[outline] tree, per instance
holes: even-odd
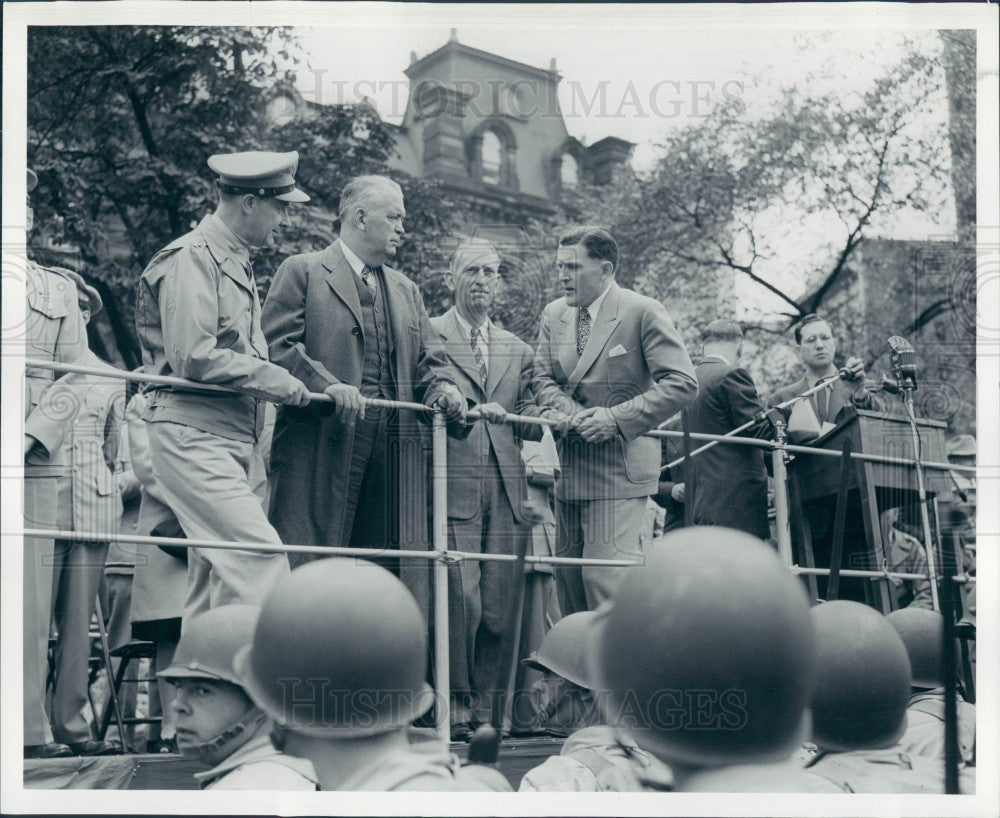
[[[447,232],[451,209],[436,185],[389,171],[394,145],[392,132],[369,105],[303,106],[291,121],[276,124],[265,112],[270,93],[294,85],[296,41],[291,28],[121,26],[117,27],[33,27],[29,29],[28,161],[41,180],[33,196],[38,229],[49,239],[78,247],[84,270],[118,306],[110,309],[126,328],[118,343],[136,343],[132,323],[136,277],[156,251],[191,228],[216,205],[217,193],[206,159],[214,153],[258,149],[300,151],[298,183],[312,198],[311,204],[294,208],[293,227],[283,232],[279,244],[254,256],[262,297],[279,262],[288,255],[326,247],[335,235],[339,193],[347,178],[363,173],[389,173],[402,183],[407,200],[409,236],[397,262],[418,275],[429,244]]]
[[[583,188],[573,203],[588,219],[608,224],[619,238],[623,257],[623,280],[666,302],[684,329],[685,310],[698,328],[717,312],[734,312],[735,293],[743,295],[745,325],[764,349],[774,345],[798,319],[827,305],[830,295],[848,283],[863,240],[882,231],[890,218],[903,213],[934,213],[945,206],[948,180],[947,111],[943,69],[934,37],[906,43],[900,60],[859,86],[857,76],[866,54],[850,67],[854,81],[819,82],[813,76],[781,87],[770,110],[762,112],[736,100],[665,138],[656,164],[649,173],[625,173],[611,188]],[[835,318],[850,338],[860,318],[845,310]],[[788,365],[781,365],[779,377],[787,376]]]

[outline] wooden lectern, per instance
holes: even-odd
[[[889,565],[880,522],[882,512],[892,508],[918,504],[919,498],[915,466],[885,464],[855,459],[848,483],[847,500],[841,569],[879,570]],[[791,531],[796,562],[807,567],[829,568],[841,467],[839,458],[796,453],[788,466]],[[913,431],[906,417],[854,409],[831,430],[811,444],[815,447],[840,452],[846,437],[850,439],[852,452],[896,458],[914,458]],[[895,605],[887,581],[841,576],[838,597],[864,602],[887,614]],[[944,439],[945,422],[916,419],[921,445],[920,459],[925,462],[946,462]],[[925,468],[925,485],[928,501],[951,490],[947,472]],[[812,598],[826,598],[827,577],[807,576],[808,587]]]

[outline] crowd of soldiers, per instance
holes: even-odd
[[[309,197],[294,184],[298,155],[253,152],[210,157],[220,193],[217,210],[154,256],[138,281],[136,327],[142,348],[145,386],[127,401],[125,383],[87,347],[86,323],[102,306],[97,291],[74,272],[28,265],[27,358],[87,366],[68,375],[28,364],[25,401],[25,528],[80,533],[72,539],[26,538],[24,566],[24,757],[113,754],[129,749],[94,737],[86,717],[90,626],[97,596],[114,646],[143,638],[156,646],[150,702],[163,716],[149,749],[177,750],[212,767],[198,776],[202,788],[505,790],[509,782],[489,767],[461,764],[427,723],[447,695],[453,739],[467,738],[481,725],[517,727],[497,703],[532,670],[549,699],[538,722],[567,736],[561,752],[522,778],[520,790],[906,792],[943,791],[942,620],[919,585],[890,617],[855,602],[810,603],[769,543],[767,473],[761,449],[719,445],[676,472],[662,470],[671,448],[646,434],[684,410],[695,432],[773,438],[774,426],[741,359],[743,333],[733,320],[714,320],[703,329],[703,358],[695,369],[664,304],[616,284],[619,248],[608,229],[578,226],[559,237],[555,269],[564,294],[544,308],[534,349],[489,317],[502,283],[498,249],[482,239],[465,240],[453,254],[446,277],[454,306],[430,319],[415,283],[389,265],[405,232],[403,192],[386,176],[355,177],[340,194],[339,236],[327,249],[286,259],[261,305],[250,259]],[[794,329],[806,376],[770,398],[777,406],[823,383],[827,386],[783,412],[793,441],[816,439],[852,409],[883,406],[856,357],[837,367],[833,328],[820,316],[807,316]],[[435,694],[427,682],[431,560],[393,556],[393,551],[429,548],[429,411],[445,413],[448,433],[447,548],[458,557],[448,565],[450,690]],[[899,563],[920,574],[921,542],[887,517]],[[177,539],[179,545],[141,546],[94,536],[117,531]],[[966,787],[974,759],[974,712],[961,716]],[[527,553],[584,559],[518,574]],[[329,547],[356,549],[363,559],[321,555]],[[282,544],[313,546],[312,553],[285,553]],[[959,438],[952,452],[968,456],[969,440]],[[536,648],[517,673],[512,658]]]

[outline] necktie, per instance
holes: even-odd
[[[474,327],[471,331],[470,342],[471,347],[479,372],[482,384],[485,386],[487,379],[487,367],[479,345],[480,329]]]
[[[367,265],[364,265],[361,275],[363,282],[374,297],[376,291],[376,286],[373,269]]]
[[[588,308],[582,308],[579,312],[577,328],[577,354],[580,356],[590,336],[591,324],[591,317]]]
[[[820,423],[826,422],[828,409],[829,395],[829,389],[824,389],[815,395],[816,402],[817,416]],[[823,382],[822,380],[817,382],[817,384]]]

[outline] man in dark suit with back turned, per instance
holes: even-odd
[[[743,445],[727,445],[721,443],[691,458],[695,479],[693,518],[695,525],[715,525],[741,530],[766,540],[769,535],[767,516],[767,477],[762,450]],[[695,370],[700,392],[688,409],[691,432],[723,435],[758,417],[764,410],[749,371],[739,366],[742,349],[743,333],[736,321],[718,319],[711,322],[702,332],[703,356]],[[770,423],[762,421],[739,435],[769,437]],[[705,444],[700,440],[696,448]]]
[[[448,533],[450,550],[473,553],[513,554],[531,534],[530,521],[525,512],[527,486],[519,439],[541,440],[540,425],[502,423],[505,414],[536,414],[531,388],[533,351],[529,345],[490,321],[488,311],[501,285],[499,256],[491,243],[473,239],[459,247],[452,258],[446,280],[455,297],[455,305],[442,315],[431,319],[453,367],[459,390],[491,423],[477,422],[465,440],[449,439]],[[463,560],[449,567],[450,649],[453,738],[464,738],[470,727],[489,721],[488,692],[505,685],[500,666],[504,622],[514,598],[515,578],[512,562]]]
[[[304,411],[282,409],[277,418],[272,447],[270,520],[285,543],[395,549],[427,548],[427,485],[429,436],[412,411],[366,407],[363,397],[418,402],[445,409],[451,418],[463,421],[467,403],[458,391],[437,334],[432,330],[418,287],[402,273],[387,266],[404,234],[405,211],[401,187],[384,176],[362,176],[349,181],[340,195],[340,237],[324,250],[290,257],[278,268],[263,309],[262,324],[272,359],[315,391],[333,396],[334,408],[317,404]],[[416,567],[422,585],[410,587],[426,604],[426,564],[411,567],[404,561],[403,568]],[[385,565],[399,574],[401,568],[391,559]],[[309,561],[292,556],[292,564]]]

